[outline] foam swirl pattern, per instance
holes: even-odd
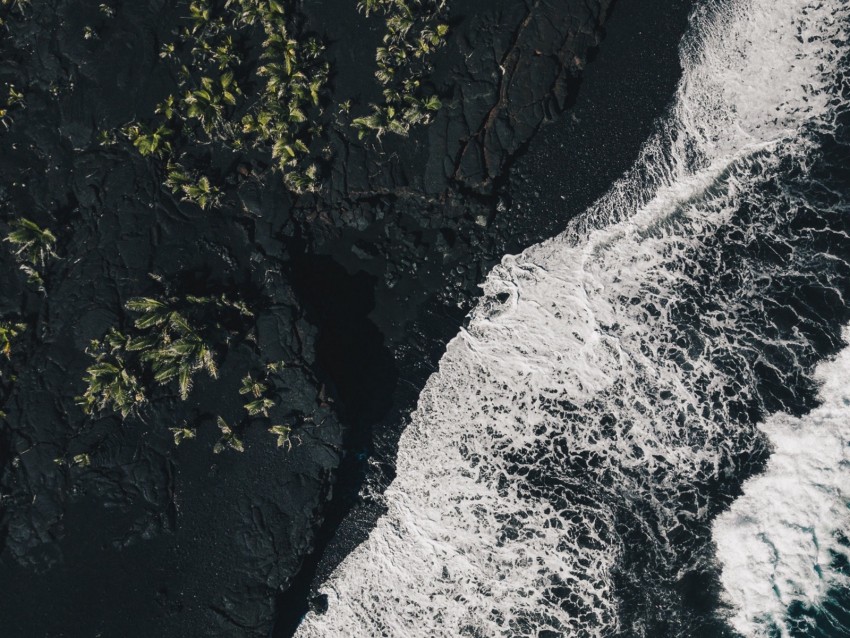
[[[703,603],[720,582],[733,605],[741,602],[728,562],[720,579],[711,535],[714,518],[731,504],[747,478],[783,459],[781,445],[758,424],[779,411],[792,420],[817,406],[816,362],[844,346],[840,327],[850,319],[850,206],[839,186],[847,176],[848,30],[850,9],[842,0],[744,0],[706,3],[693,17],[691,33],[682,46],[683,78],[669,116],[643,150],[636,167],[561,235],[502,261],[485,280],[483,297],[427,384],[400,442],[395,480],[383,496],[387,511],[365,542],[344,561],[324,586],[330,608],[306,616],[297,636],[479,637],[722,636],[724,616]],[[758,612],[733,608],[725,613],[738,631],[759,636]],[[762,507],[747,496],[726,516],[746,516],[735,508]],[[772,442],[778,455],[767,462]]]

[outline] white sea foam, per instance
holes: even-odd
[[[850,530],[850,354],[849,347],[833,360],[819,366],[816,376],[822,385],[820,392],[822,405],[803,417],[795,418],[785,414],[774,415],[762,426],[774,448],[766,471],[744,484],[744,495],[713,524],[718,556],[723,565],[723,581],[729,603],[733,606],[732,623],[745,636],[789,636],[788,611],[795,602],[817,609],[832,588],[850,587],[850,579],[835,567],[835,558],[843,556],[850,561],[850,548],[840,538]],[[845,339],[850,342],[850,330],[846,330]]]
[[[804,171],[811,149],[804,129],[829,124],[831,81],[849,11],[842,1],[744,0],[713,5],[693,17],[693,32],[681,48],[685,71],[670,118],[646,145],[636,168],[560,236],[504,260],[490,274],[467,329],[450,343],[437,371],[428,381],[399,445],[395,480],[383,495],[387,510],[368,538],[340,566],[323,587],[330,601],[327,613],[307,614],[298,637],[605,636],[620,628],[632,635],[647,635],[640,622],[624,628],[620,594],[630,542],[646,544],[649,567],[659,580],[672,579],[696,559],[695,525],[709,518],[710,498],[697,488],[735,473],[738,458],[760,445],[761,434],[745,414],[746,406],[760,403],[753,353],[768,348],[792,363],[810,344],[802,331],[779,341],[755,328],[770,323],[765,290],[806,264],[806,250],[795,251],[786,262],[760,259],[748,246],[764,237],[782,247],[800,239],[786,234],[789,217],[805,202],[785,190],[757,199],[758,187],[774,180],[789,162]],[[764,361],[784,384],[797,373]],[[758,211],[742,222],[741,208]]]

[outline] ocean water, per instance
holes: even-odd
[[[850,321],[850,7],[845,0],[725,0],[700,3],[681,49],[684,72],[673,106],[631,171],[559,236],[502,260],[484,282],[482,299],[427,384],[399,444],[395,480],[381,496],[388,512],[324,585],[329,609],[306,616],[296,636],[482,637],[639,636],[845,636],[847,630],[850,478],[850,352],[843,327]]]
[[[743,495],[714,522],[714,535],[723,569],[722,578],[726,592],[725,597],[732,609],[731,623],[744,636],[850,636],[850,607],[846,606],[850,583],[850,541],[850,403],[850,349],[845,349],[834,359],[819,365],[814,376],[821,386],[818,394],[822,404],[804,416],[796,417],[784,413],[773,415],[761,426],[771,442],[771,455],[765,471],[745,483]],[[850,331],[846,331],[844,340],[850,340]]]

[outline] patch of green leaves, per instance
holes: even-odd
[[[244,452],[244,445],[241,439],[237,437],[234,430],[220,415],[217,419],[217,425],[221,433],[221,437],[215,445],[213,449],[213,453],[218,454],[227,449],[231,449],[240,453]]]
[[[152,387],[175,384],[181,401],[188,398],[197,374],[203,372],[215,380],[218,375],[215,347],[227,342],[227,332],[221,322],[224,314],[247,318],[254,316],[241,300],[232,300],[226,296],[187,296],[183,297],[167,296],[159,298],[149,297],[131,298],[125,305],[126,310],[136,316],[128,335],[112,328],[103,340],[93,342],[90,352],[96,362],[86,370],[87,389],[78,402],[88,414],[99,413],[111,409],[125,418],[134,413],[147,401]]]
[[[12,344],[17,338],[26,328],[26,324],[4,321],[0,321],[0,353],[8,359],[11,358],[12,348]]]
[[[372,104],[372,114],[353,119],[352,124],[361,139],[371,134],[379,138],[386,132],[406,136],[412,126],[430,123],[434,113],[442,107],[437,96],[424,94],[423,83],[432,71],[431,56],[445,44],[449,29],[446,19],[447,9],[445,0],[359,0],[358,9],[366,15],[379,14],[385,16],[386,30],[382,44],[376,51],[376,78],[383,88],[383,104]]]
[[[10,223],[13,229],[3,240],[13,246],[12,251],[21,268],[27,275],[29,282],[40,290],[44,291],[44,283],[41,271],[51,259],[58,257],[55,251],[56,237],[49,229],[41,227],[30,219],[20,218]]]
[[[128,365],[133,366],[125,354],[129,338],[113,327],[103,339],[93,341],[87,351],[95,360],[95,363],[87,368],[84,378],[87,387],[83,395],[77,397],[77,402],[86,414],[97,414],[111,410],[120,414],[122,418],[126,418],[132,414],[136,414],[147,401],[145,389],[139,379],[138,372]]]

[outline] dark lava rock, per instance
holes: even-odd
[[[0,59],[0,79],[24,90],[27,108],[16,111],[9,131],[0,133],[0,232],[15,216],[27,216],[56,232],[60,257],[45,270],[45,295],[28,285],[5,249],[0,252],[0,318],[22,318],[29,327],[10,363],[18,377],[0,382],[0,408],[8,414],[0,425],[0,614],[3,636],[245,637],[290,634],[309,606],[320,611],[327,602],[310,591],[367,533],[381,509],[359,496],[364,480],[378,486],[392,480],[392,460],[405,417],[472,303],[483,275],[503,255],[550,236],[626,169],[668,100],[677,77],[677,44],[688,2],[616,6],[608,38],[579,91],[579,78],[602,37],[608,0],[451,0],[451,40],[436,58],[432,83],[446,105],[432,125],[404,137],[360,142],[336,130],[329,133],[328,183],[322,194],[293,198],[276,177],[260,182],[248,164],[235,164],[223,207],[206,213],[180,202],[161,188],[161,168],[126,148],[98,146],[97,134],[150,114],[174,83],[157,54],[186,12],[183,3],[113,1],[114,17],[105,16],[96,3],[38,0],[26,20],[11,19]],[[200,379],[187,402],[162,389],[140,419],[86,418],[76,405],[90,340],[131,320],[121,308],[128,298],[157,291],[148,273],[161,275],[183,293],[225,292],[245,298],[258,315],[220,355],[220,379]],[[382,25],[359,18],[353,0],[312,0],[301,5],[305,27],[329,41],[334,99],[376,100],[372,61]],[[245,424],[245,453],[212,454],[216,415],[237,423],[243,412],[237,388],[244,373],[275,359],[288,361],[282,417],[301,424],[293,451],[277,450],[261,419]],[[167,427],[197,425],[199,438],[174,447]],[[624,114],[616,86],[627,86],[644,100]],[[88,468],[54,462],[83,453],[91,455]],[[554,187],[549,172],[566,155],[566,167]],[[572,124],[571,113],[589,124]]]

